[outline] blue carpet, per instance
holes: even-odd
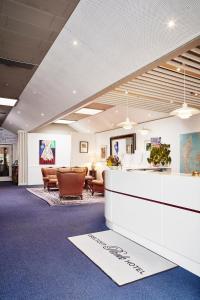
[[[108,300],[117,299],[124,299],[138,300],[142,299],[157,300],[200,299],[200,278],[181,268],[177,268],[121,287],[119,287],[110,279],[93,263],[65,238],[70,236],[105,230],[103,211],[103,204],[97,204],[81,206],[63,207],[51,207],[43,201],[27,191],[22,187],[17,187],[10,184],[1,184],[0,189],[0,299],[38,299],[78,299],[104,299]]]

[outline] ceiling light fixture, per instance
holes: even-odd
[[[6,106],[10,106],[13,107],[16,103],[18,100],[17,99],[13,99],[5,98],[0,97],[0,105]]]
[[[175,27],[175,25],[176,25],[174,20],[170,20],[167,24],[168,28],[172,28],[171,29]]]
[[[74,40],[73,43],[74,46],[78,45],[78,41],[76,40]]]
[[[76,90],[73,90],[72,93],[75,94],[76,94]]]
[[[146,128],[143,127],[142,129],[138,129],[138,131],[141,135],[145,135],[149,134],[150,130]]]
[[[90,115],[94,115],[99,113],[103,111],[103,110],[88,108],[82,108],[80,109],[74,113],[83,114]]]
[[[43,113],[41,113],[41,117],[44,117],[46,115]]]
[[[183,119],[187,119],[196,114],[200,113],[200,110],[195,108],[189,107],[187,103],[186,102],[186,96],[185,79],[185,68],[184,66],[184,71],[183,82],[184,80],[183,95],[184,101],[181,107],[181,108],[174,110],[170,113],[170,115],[179,117],[179,118]]]
[[[180,72],[181,70],[180,66],[179,68],[178,66],[176,69],[177,72]]]
[[[138,123],[131,121],[130,121],[128,113],[129,111],[129,106],[128,97],[127,97],[126,112],[126,119],[125,121],[118,124],[118,126],[122,127],[126,130],[129,130],[133,128],[133,125],[135,125]],[[129,92],[125,91],[125,94],[128,95],[128,93]]]
[[[61,120],[57,120],[52,123],[59,124],[67,124],[65,125],[70,124],[76,122],[72,120],[59,119]]]

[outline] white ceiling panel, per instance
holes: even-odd
[[[77,104],[100,91],[111,84],[148,64],[175,49],[199,35],[200,31],[200,0],[179,0],[175,1],[169,0],[137,0],[133,1],[115,0],[81,0],[70,18],[21,95],[19,103],[16,108],[12,110],[3,125],[10,130],[15,131],[19,129],[31,130],[37,127],[65,111],[70,109]],[[175,20],[176,24],[175,28],[169,29],[166,23],[171,19]],[[72,45],[74,40],[78,42],[77,46]],[[21,111],[20,118],[17,114],[17,109]],[[41,117],[42,111],[46,116]],[[73,94],[74,89],[77,93]]]

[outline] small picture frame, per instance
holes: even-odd
[[[88,153],[88,142],[86,141],[80,141],[80,153]]]
[[[148,151],[152,151],[151,150],[152,145],[150,140],[146,140],[145,142],[144,140],[144,150],[148,152]]]
[[[106,160],[107,156],[107,145],[102,145],[100,148],[100,158],[102,161]]]

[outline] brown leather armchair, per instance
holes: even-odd
[[[66,197],[69,196],[79,196],[82,200],[83,184],[84,186],[85,173],[77,172],[62,172],[58,171],[57,174],[58,183],[59,193],[60,198]]]
[[[49,167],[47,168],[41,168],[42,175],[43,177],[44,189],[47,188],[48,190],[52,188],[56,188],[57,186],[57,174],[56,176],[57,172],[57,168]]]
[[[94,192],[100,193],[104,194],[104,186],[105,180],[104,182],[105,176],[105,171],[103,171],[102,174],[102,180],[92,180],[91,183],[91,187],[92,195],[94,195]]]

